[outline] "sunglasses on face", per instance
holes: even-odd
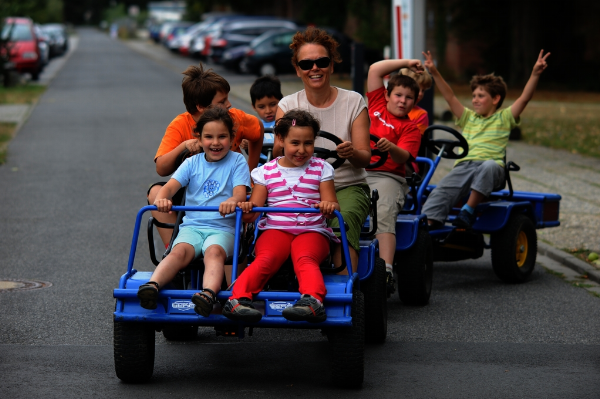
[[[316,64],[317,68],[326,68],[329,66],[330,62],[330,58],[328,57],[322,57],[315,60],[306,59],[297,62],[298,67],[302,70],[308,70],[312,69],[313,65]]]

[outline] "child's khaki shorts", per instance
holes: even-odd
[[[395,226],[397,217],[404,205],[406,195],[409,191],[409,187],[404,178],[400,176],[391,173],[374,171],[368,171],[367,180],[369,186],[371,190],[378,190],[379,198],[377,205],[377,230],[376,234],[387,233],[395,234]]]

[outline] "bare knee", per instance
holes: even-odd
[[[205,263],[207,259],[208,260],[221,261],[223,264],[226,258],[226,253],[224,249],[219,245],[210,245],[205,251],[204,253]]]
[[[147,196],[148,202],[150,205],[154,204],[154,202],[158,193],[163,186],[159,185],[155,185],[149,189],[151,190],[149,191]]]

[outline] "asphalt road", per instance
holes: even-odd
[[[115,377],[112,356],[112,292],[126,266],[136,210],[145,204],[144,193],[150,183],[158,180],[152,159],[168,122],[183,110],[179,73],[191,61],[171,55],[161,60],[146,57],[94,30],[80,30],[79,47],[53,81],[10,147],[8,163],[0,168],[0,278],[21,278],[51,282],[49,289],[0,293],[0,398],[157,397],[309,397],[506,398],[600,398],[600,338],[600,300],[537,267],[530,282],[522,285],[504,285],[493,275],[488,256],[476,261],[436,264],[431,304],[425,307],[406,307],[395,297],[389,301],[389,336],[384,346],[367,346],[365,382],[362,391],[335,390],[329,383],[326,339],[317,331],[259,330],[241,342],[218,337],[209,329],[201,329],[198,339],[190,343],[168,343],[157,333],[155,377],[150,384],[137,385],[123,384]],[[143,238],[138,245],[137,270],[151,270]]]

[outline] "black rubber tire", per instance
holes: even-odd
[[[429,234],[424,228],[420,228],[415,243],[413,247],[398,256],[397,266],[396,270],[398,278],[398,291],[400,300],[406,305],[417,306],[427,305],[431,294],[433,270],[433,254],[431,238]]]
[[[34,71],[31,72],[31,80],[34,81],[38,81],[41,73],[41,66]]]
[[[364,294],[365,308],[365,338],[367,343],[379,344],[385,342],[387,335],[387,303],[386,280],[387,276],[385,260],[376,257],[374,270],[369,279],[361,282],[361,290]]]
[[[330,345],[331,355],[331,376],[333,384],[340,388],[361,388],[364,378],[364,359],[365,337],[365,311],[364,296],[362,292],[358,290],[354,292],[352,310],[352,327],[342,327],[329,329],[327,333]]]
[[[163,327],[162,331],[163,335],[167,340],[172,341],[188,341],[195,340],[198,335],[198,326],[186,325],[182,325],[176,324]]]
[[[117,377],[124,382],[133,383],[145,382],[151,379],[153,373],[155,349],[155,333],[154,328],[150,325],[142,323],[118,322],[114,321],[114,355],[115,369]]]
[[[513,284],[526,282],[532,274],[535,266],[537,251],[537,235],[534,223],[526,216],[521,214],[511,216],[505,227],[500,231],[491,235],[491,250],[492,266],[495,273],[502,281]],[[524,233],[527,241],[527,253],[523,265],[519,267],[516,256],[517,248],[517,238],[522,231]]]

